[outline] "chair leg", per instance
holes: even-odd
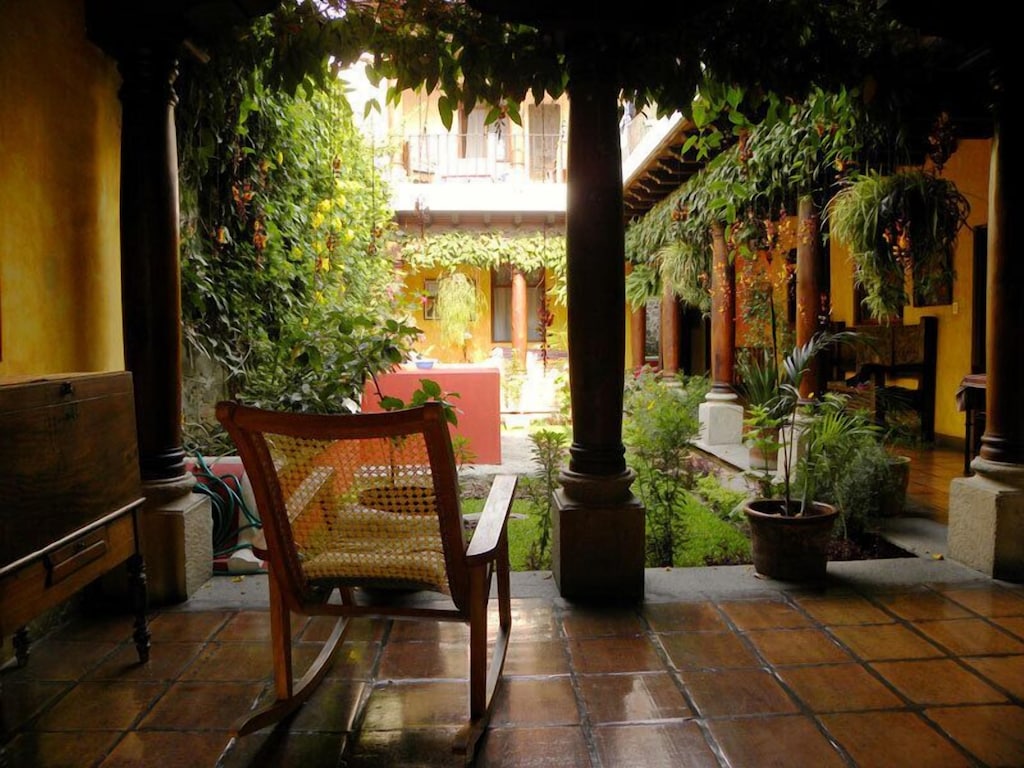
[[[508,631],[511,627],[510,582],[510,563],[507,542],[507,529],[503,533],[497,559],[495,576],[497,583],[499,615],[499,625],[502,630]]]
[[[348,625],[348,619],[340,617],[317,657],[303,677],[295,684],[293,676],[291,626],[290,610],[282,595],[271,567],[268,580],[270,599],[271,631],[276,696],[275,701],[246,715],[235,723],[234,732],[236,736],[243,736],[278,722],[297,710],[311,695],[325,675],[332,659],[343,641]]]
[[[499,597],[499,628],[489,666],[487,662],[487,613],[490,582],[490,566],[471,568],[469,593],[470,617],[469,722],[458,734],[453,745],[453,752],[463,756],[467,765],[473,762],[478,742],[488,724],[498,683],[501,677],[507,651],[511,621],[508,561],[507,551],[503,558],[499,555],[497,580]],[[501,566],[504,559],[504,576]]]

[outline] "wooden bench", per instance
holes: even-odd
[[[934,441],[935,403],[936,396],[938,319],[933,316],[923,316],[917,325],[872,325],[850,326],[845,329],[857,333],[859,338],[850,351],[838,353],[832,362],[832,376],[843,376],[847,387],[874,387],[875,421],[884,426],[887,422],[886,415],[888,411],[910,408],[919,416],[921,438],[928,443]],[[845,378],[845,372],[852,369],[853,374]]]

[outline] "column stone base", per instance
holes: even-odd
[[[736,402],[737,396],[732,393],[723,394],[711,392],[706,395],[705,401],[699,405],[698,410],[700,425],[700,441],[708,445],[739,445],[742,441],[744,408]]]
[[[610,478],[582,475],[567,471],[560,476],[561,488],[555,492],[552,522],[552,571],[561,596],[567,599],[590,600],[601,602],[642,602],[644,595],[645,555],[646,551],[645,507],[628,488],[636,474],[629,469],[623,475]]]
[[[144,490],[147,500],[141,515],[143,544],[149,600],[155,604],[173,604],[186,601],[213,576],[213,526],[211,500],[207,496],[190,492],[195,480],[190,475],[180,481],[146,484]]]
[[[993,578],[1017,582],[1024,582],[1024,466],[994,462],[978,458],[971,465],[976,474],[970,477],[953,479],[950,489],[948,533],[948,553],[950,558]]]

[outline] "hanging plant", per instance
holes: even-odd
[[[666,246],[658,252],[661,281],[669,286],[675,295],[688,304],[706,313],[711,311],[711,272],[712,264],[710,246],[693,246],[690,242],[679,240]]]
[[[658,271],[648,263],[639,263],[633,265],[625,280],[625,290],[627,302],[630,309],[638,310],[645,306],[649,300],[660,298],[661,292],[661,280]]]
[[[435,305],[440,325],[440,333],[443,341],[463,349],[471,333],[472,327],[479,317],[483,299],[474,281],[461,272],[453,272],[439,278]]]
[[[907,277],[911,277],[914,291],[927,302],[934,302],[949,285],[954,276],[953,255],[959,231],[966,223],[970,208],[968,201],[952,182],[927,171],[912,169],[885,175],[870,173],[853,177],[832,199],[828,214],[830,234],[848,247],[855,266],[855,280],[865,293],[865,306],[874,318],[883,319],[899,315],[908,302]]]

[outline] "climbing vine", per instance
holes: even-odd
[[[546,268],[554,278],[548,290],[556,302],[564,306],[566,302],[565,235],[542,232],[519,234],[498,231],[478,232],[455,231],[451,232],[408,235],[400,240],[402,261],[413,271],[446,270],[464,266],[488,270],[507,264],[528,273],[540,268]]]
[[[184,63],[178,86],[183,338],[185,343],[186,440],[192,439],[190,420],[211,410],[195,399],[229,395],[271,407],[311,411],[342,411],[360,398],[365,376],[401,360],[419,331],[404,318],[387,245],[393,234],[390,194],[374,165],[374,153],[356,126],[340,82],[332,80],[323,88],[308,87],[291,93],[266,87],[266,73],[274,38],[268,24],[256,24],[247,38],[212,54],[208,64]],[[224,391],[214,393],[204,379],[224,379]]]

